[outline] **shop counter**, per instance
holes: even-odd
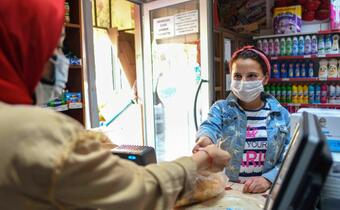
[[[264,208],[266,198],[265,197],[266,193],[256,194],[244,193],[242,192],[243,184],[228,182],[226,186],[230,186],[231,190],[225,190],[224,194],[217,197],[204,202],[192,205],[185,208],[179,208],[175,210],[234,210],[263,210]]]

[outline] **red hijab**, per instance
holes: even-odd
[[[60,37],[64,18],[64,0],[1,0],[0,7],[0,101],[12,104],[32,104],[32,97],[36,86],[41,78],[44,64],[45,64],[55,48]]]

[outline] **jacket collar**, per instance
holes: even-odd
[[[280,112],[282,109],[282,105],[278,102],[276,98],[264,92],[261,93],[261,98],[268,103],[269,106],[272,112]],[[230,92],[226,99],[227,104],[233,106],[238,106],[242,111],[243,109],[238,103],[238,99],[230,90]]]

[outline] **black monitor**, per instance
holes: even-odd
[[[325,137],[322,133],[316,117],[312,113],[303,112],[300,123],[296,127],[288,150],[278,174],[273,184],[266,201],[265,208],[267,210],[313,210],[319,196],[323,185],[325,181],[332,163],[331,153],[329,152]]]

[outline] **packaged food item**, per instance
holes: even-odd
[[[338,34],[334,34],[333,36],[332,34],[332,46],[331,53],[335,54],[339,53],[339,36]]]
[[[274,43],[274,56],[279,56],[280,54],[280,40],[277,38],[275,38]]]
[[[286,40],[286,55],[288,55],[289,56],[293,54],[292,52],[293,44],[291,36],[290,38],[289,36]]]
[[[298,54],[300,55],[304,55],[304,45],[305,47],[304,41],[305,41],[303,36],[299,36],[298,43],[298,52],[299,50]]]
[[[314,104],[315,102],[315,94],[314,85],[312,84],[311,83],[308,87],[308,100],[309,104]]]
[[[338,65],[337,67],[338,61],[335,59],[331,59],[330,61],[329,59],[328,72],[327,77],[330,78],[337,78],[338,74],[337,76],[338,70]]]
[[[321,59],[319,62],[319,78],[322,79],[327,79],[328,75],[328,61],[325,59]]]
[[[176,209],[178,207],[185,206],[191,204],[208,200],[221,194],[225,192],[226,178],[224,174],[222,173],[207,173],[209,174],[199,175],[197,176],[196,180],[193,180],[194,189],[181,197],[181,199],[176,201],[175,205]]]
[[[318,43],[317,36],[315,35],[313,35],[311,39],[311,53],[314,54],[318,54]]]
[[[297,55],[299,54],[299,50],[298,43],[299,45],[298,37],[294,36],[293,38],[292,51],[292,55],[296,56]]]
[[[307,36],[306,34],[304,42],[305,43],[304,50],[304,54],[307,55],[311,54],[311,49],[312,47],[311,42],[311,38],[308,34]]]
[[[325,54],[325,45],[324,36],[322,35],[320,35],[318,41],[318,54]]]
[[[280,40],[280,54],[281,56],[285,56],[286,54],[286,42],[284,37],[283,36]]]
[[[301,18],[302,12],[302,8],[299,4],[298,6],[282,7],[278,7],[274,8],[274,13],[273,17],[274,17],[273,23],[274,33],[277,34],[285,34],[296,33],[301,31],[301,25],[302,23]]]

